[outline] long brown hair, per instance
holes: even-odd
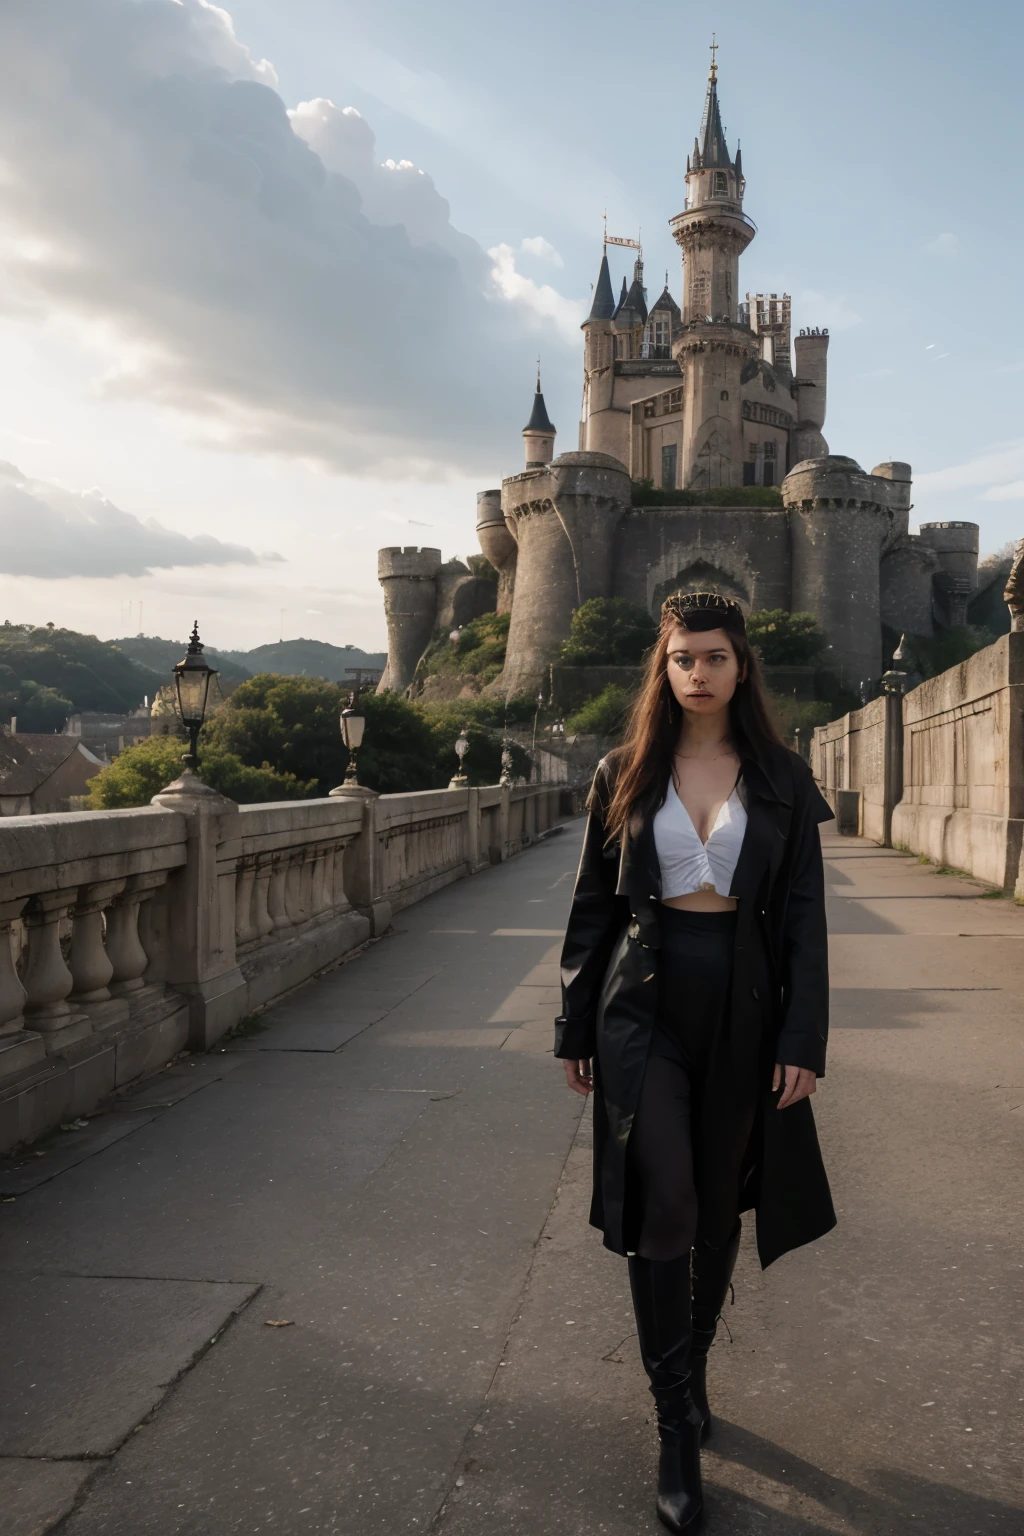
[[[635,812],[658,790],[663,796],[671,777],[674,756],[683,722],[683,710],[671,690],[666,667],[670,637],[679,628],[696,633],[722,628],[726,633],[739,663],[741,679],[728,706],[730,737],[741,759],[760,756],[765,747],[782,745],[766,699],[757,653],[747,639],[742,610],[733,600],[704,592],[673,596],[664,603],[658,637],[647,658],[643,680],[627,720],[623,743],[613,754],[614,778],[611,797],[603,817],[609,841],[621,837]]]

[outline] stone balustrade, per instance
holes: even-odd
[[[236,806],[186,774],[145,809],[5,818],[0,828],[0,1151],[89,1110],[121,1086],[165,1063],[185,1048],[205,1050],[248,1014],[280,997],[388,929],[392,913],[455,880],[510,856],[545,834],[570,807],[563,791],[546,785],[455,789],[383,796],[356,787],[320,800]]]

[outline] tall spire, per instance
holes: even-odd
[[[704,168],[727,168],[731,166],[721,120],[717,91],[717,64],[715,58],[718,46],[713,34],[711,49],[712,56],[698,146],[700,165]]]
[[[541,387],[539,360],[536,386],[531,415],[524,432],[531,432],[555,434],[556,429],[550,421]]]
[[[606,247],[603,252],[597,282],[594,288],[592,304],[587,323],[591,321],[611,319],[615,311],[615,302],[611,282]]]

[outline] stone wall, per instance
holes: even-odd
[[[824,793],[837,811],[844,795],[859,795],[858,827],[865,837],[922,854],[938,863],[961,869],[1024,900],[1021,860],[1024,805],[1024,634],[1010,634],[939,676],[928,680],[902,698],[885,698],[815,730],[811,764]]]
[[[393,913],[449,883],[508,857],[547,833],[562,815],[567,792],[551,785],[471,788],[382,796],[360,788],[320,800],[239,806],[185,779],[141,810],[6,817],[0,878],[0,1152],[82,1114],[122,1086],[160,1067],[184,1049],[205,1050],[254,1010],[272,1002],[386,930]]]

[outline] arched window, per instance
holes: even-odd
[[[714,176],[713,195],[718,196],[724,196],[728,194],[728,181],[726,173],[722,171],[715,171]]]

